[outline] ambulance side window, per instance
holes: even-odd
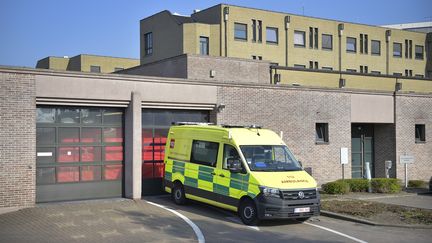
[[[227,144],[224,144],[223,165],[223,169],[229,169],[227,163],[228,159],[232,158],[233,159],[237,159],[241,160],[239,155],[235,147],[232,146]]]
[[[193,163],[201,164],[203,165],[215,167],[216,165],[218,153],[219,145],[219,143],[213,142],[203,141],[197,140],[193,140],[192,144],[191,161]]]

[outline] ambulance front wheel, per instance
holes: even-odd
[[[182,184],[177,182],[176,184],[175,182],[172,192],[172,198],[175,203],[179,205],[184,205],[186,202],[186,200],[184,188]]]
[[[258,212],[255,203],[250,199],[245,199],[240,203],[238,211],[239,213],[239,215],[243,223],[247,225],[257,225],[259,222],[258,216]]]

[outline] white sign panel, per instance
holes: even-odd
[[[37,156],[40,157],[51,157],[53,153],[51,152],[37,152]]]
[[[400,163],[403,164],[413,164],[414,162],[414,156],[408,155],[400,155]]]
[[[340,151],[340,156],[341,164],[348,164],[348,148],[344,147],[342,147]]]

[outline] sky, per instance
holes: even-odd
[[[37,60],[50,56],[67,56],[71,57],[80,54],[91,54],[120,57],[139,58],[139,20],[163,10],[167,10],[184,15],[190,15],[194,9],[204,9],[220,3],[224,3],[302,15],[375,25],[393,24],[415,22],[432,21],[432,0],[264,0],[258,1],[232,0],[173,0],[29,0],[0,0],[0,65],[35,67]]]

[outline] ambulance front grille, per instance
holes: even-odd
[[[282,191],[282,195],[284,200],[306,200],[313,199],[317,198],[316,190],[298,190],[294,191]],[[303,197],[301,197],[301,194],[303,193]],[[301,191],[302,193],[300,193]]]

